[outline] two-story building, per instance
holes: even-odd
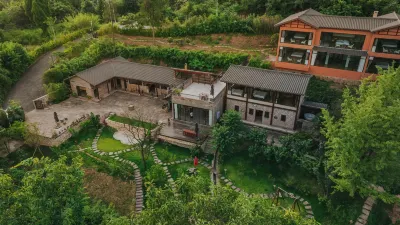
[[[300,115],[300,107],[304,100],[304,98],[311,75],[262,69],[235,65],[231,65],[220,80],[227,83],[226,106],[226,110],[234,110],[240,112],[244,123],[272,129],[280,128],[281,131],[290,132],[296,128],[296,123]]]
[[[275,25],[280,27],[280,29],[275,68],[303,72],[319,76],[338,78],[349,80],[359,80],[363,78],[377,73],[377,67],[386,69],[393,64],[397,68],[400,63],[400,17],[397,13],[392,13],[380,16],[376,11],[372,17],[357,17],[324,15],[312,9],[309,9],[289,16]]]

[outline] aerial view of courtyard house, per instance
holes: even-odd
[[[289,16],[276,24],[280,29],[276,65],[277,68],[304,72],[315,75],[350,80],[358,80],[378,73],[377,67],[387,70],[393,63],[396,68],[400,65],[400,15],[395,12],[379,16],[377,11],[370,17],[357,17],[324,15],[312,9],[309,9]]]
[[[228,87],[226,105],[226,110],[234,110],[240,112],[243,121],[249,124],[262,126],[268,128],[282,128],[285,130],[294,130],[296,127],[296,122],[300,115],[300,106],[304,101],[304,97],[311,76],[297,73],[285,72],[274,70],[269,70],[235,65],[231,65],[224,75],[221,80],[227,83]]]
[[[317,1],[269,0],[81,0],[65,1],[34,0],[0,0],[0,145],[0,225],[38,224],[145,225],[163,224],[174,225],[399,225],[400,219],[400,8],[399,0],[347,0]]]

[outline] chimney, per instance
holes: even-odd
[[[374,11],[373,14],[373,18],[377,18],[378,16],[379,11]]]
[[[184,69],[187,70],[188,70],[187,62],[186,64],[185,62]]]

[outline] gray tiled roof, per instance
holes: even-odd
[[[368,55],[367,51],[358,50],[350,49],[345,49],[332,47],[314,46],[313,49],[314,51],[323,52],[333,53],[338,54],[342,54],[356,56],[366,56]]]
[[[220,80],[224,82],[237,84],[245,86],[258,88],[275,91],[300,95],[304,95],[308,86],[309,80],[312,76],[303,74],[273,70],[269,70],[250,67],[245,66],[231,65]]]
[[[324,15],[312,9],[310,9],[291,15],[278,23],[274,26],[279,26],[284,24],[298,19],[311,26],[318,28],[346,29],[351,30],[358,30],[375,32],[384,29],[390,28],[396,26],[400,22],[399,15],[395,13],[387,14],[376,18],[372,17],[358,17],[342,16]]]
[[[94,86],[106,81],[114,77],[117,77],[155,83],[159,84],[175,86],[181,84],[183,80],[175,78],[173,69],[166,67],[152,65],[146,64],[142,64],[130,62],[125,59],[121,57],[116,58],[111,60],[97,65],[81,72],[77,73],[76,75],[89,83]]]

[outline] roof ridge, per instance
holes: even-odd
[[[255,67],[239,65],[231,64],[230,67],[233,66],[242,67],[247,68],[260,70],[265,71],[279,72],[287,74],[296,75],[296,76],[300,76],[305,77],[303,76],[308,76],[312,77],[312,75],[310,74],[305,74],[293,72],[288,71],[276,70],[270,69],[266,69]]]
[[[307,15],[303,14],[300,16],[310,16],[310,17],[314,16],[319,17],[317,16],[328,17],[333,17],[348,18],[365,19],[373,19],[388,20],[392,20],[392,22],[396,20],[396,19],[391,18],[373,17],[365,17],[349,16],[332,15],[320,14],[322,15]]]
[[[128,61],[121,61],[115,60],[111,60],[111,61],[120,63],[131,64],[143,65],[144,66],[149,66],[161,68],[165,68],[173,70],[171,67],[164,66],[160,66],[151,64],[144,63],[140,63]]]
[[[114,60],[106,60],[108,61],[101,62],[93,66],[83,70],[76,73],[75,75],[77,75],[84,72],[92,69],[101,65],[107,64],[108,63],[112,63],[110,62]],[[119,62],[121,62],[120,60]]]

